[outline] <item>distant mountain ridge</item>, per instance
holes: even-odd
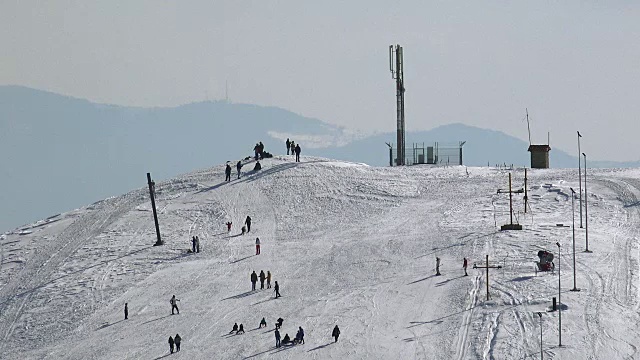
[[[384,142],[395,142],[395,133],[380,134],[353,141],[353,131],[335,126],[276,107],[229,103],[224,101],[202,102],[167,108],[146,108],[99,104],[84,100],[20,86],[0,86],[0,151],[6,155],[0,158],[0,202],[5,210],[0,219],[1,231],[146,185],[146,172],[151,172],[154,179],[162,179],[235,160],[251,155],[254,144],[262,140],[266,151],[278,154],[285,153],[284,140],[288,137],[302,145],[302,155],[312,155],[364,163],[374,166],[388,166],[388,149]],[[425,131],[407,133],[407,143],[464,141],[464,165],[481,166],[500,163],[528,166],[527,143],[500,132],[472,127],[461,124],[452,124]],[[553,148],[552,144],[551,167],[577,167],[577,159]],[[591,167],[639,167],[640,163],[590,162]]]

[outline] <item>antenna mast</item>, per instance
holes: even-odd
[[[396,163],[398,166],[405,165],[405,126],[404,103],[404,94],[405,90],[403,72],[403,48],[399,45],[390,45],[389,50],[390,69],[392,76],[392,78],[396,80],[397,115],[397,155]]]
[[[525,108],[526,114],[526,118],[528,127],[528,131],[529,143],[531,147],[531,138],[530,127],[528,115],[528,110],[529,109]]]

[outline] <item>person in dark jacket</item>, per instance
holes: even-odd
[[[170,346],[170,353],[172,354],[174,351],[174,340],[170,335],[168,342]]]
[[[196,252],[199,253],[200,251],[200,245],[199,236],[196,236]]]
[[[291,141],[290,145],[291,151],[291,155],[294,155],[295,149],[295,142],[293,141]]]
[[[280,333],[278,329],[275,330],[276,347],[277,348],[279,348],[281,346],[280,341],[281,340]]]
[[[124,312],[125,320],[129,319],[128,318],[128,303],[125,303]]]
[[[177,300],[174,294],[173,296],[170,300],[170,304],[172,305],[172,316],[174,313],[174,309],[179,315],[179,310],[177,305],[178,299]]]
[[[240,333],[244,334],[245,333],[244,328],[242,322],[239,326],[239,328],[237,332],[235,333],[238,334],[242,334]]]
[[[229,164],[227,162],[225,170],[225,181],[230,181],[231,172],[231,168]]]
[[[277,281],[275,281],[274,285],[275,297],[276,299],[281,296],[279,292],[279,286]]]
[[[269,271],[267,271],[267,278],[266,276],[267,284],[267,288],[271,288],[271,277],[272,279],[271,272]]]
[[[174,338],[176,348],[176,352],[179,352],[180,350],[181,338],[179,334],[176,334],[176,336]]]
[[[286,345],[291,343],[290,337],[289,336],[287,332],[282,340],[282,345]]]
[[[192,252],[195,253],[196,251],[196,241],[197,241],[195,236],[193,236],[192,239]]]
[[[261,289],[264,289],[264,282],[266,278],[266,276],[263,270],[261,270],[259,277],[261,285]]]
[[[289,156],[290,149],[290,145],[291,143],[288,137],[285,143],[286,145],[287,156],[288,154]]]
[[[241,161],[239,160],[236,165],[237,171],[237,177],[239,180],[240,176],[242,165]]]
[[[261,170],[262,167],[259,161],[256,161],[255,165],[253,170],[256,171]]]
[[[332,337],[334,337],[334,342],[337,342],[340,334],[340,330],[338,326],[339,325],[336,325],[333,330],[332,333]]]
[[[257,274],[253,271],[250,277],[252,285],[252,291],[255,291],[256,289],[256,285],[258,278]]]
[[[255,244],[256,246],[256,255],[259,255],[260,253],[260,240],[257,236],[256,238]]]
[[[295,147],[296,162],[300,162],[300,155],[301,149],[298,143]]]
[[[235,323],[234,324],[230,333],[230,334],[232,333],[236,333],[238,330],[238,325],[239,324]]]
[[[265,318],[263,317],[261,321],[260,320],[259,328],[265,327],[267,326]]]
[[[260,140],[259,145],[259,158],[262,159],[263,159],[264,146],[262,142]]]
[[[276,324],[276,329],[277,329],[281,328],[284,320],[281,317],[277,319]]]
[[[298,331],[295,338],[297,343],[301,343],[304,344],[304,330],[301,328],[303,327],[299,327]]]
[[[252,219],[251,218],[250,216],[247,216],[245,222],[245,223],[247,227],[247,232],[250,232]]]

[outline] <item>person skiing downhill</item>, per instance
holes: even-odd
[[[174,339],[170,336],[168,341],[170,348],[170,353],[173,354],[174,350],[174,343],[175,345]]]
[[[179,314],[179,310],[177,304],[178,300],[179,301],[181,300],[176,299],[175,295],[173,295],[170,301],[171,307],[172,305],[172,315],[174,314],[174,310],[178,312],[176,313]]]
[[[289,156],[290,149],[290,145],[291,143],[288,137],[285,143],[286,145],[287,156],[288,154]]]
[[[260,241],[258,237],[256,237],[255,246],[256,244],[256,255],[259,255],[260,253]]]
[[[332,333],[332,337],[334,337],[334,342],[337,342],[338,340],[339,334],[340,336],[340,331],[338,325],[336,325],[333,330]]]
[[[230,179],[231,173],[231,168],[229,164],[227,162],[225,170],[225,181],[229,182],[231,178]]]
[[[258,279],[258,277],[254,270],[250,277],[252,285],[252,291],[255,291],[256,289],[256,283]]]
[[[261,289],[264,289],[264,282],[266,277],[264,272],[265,271],[261,270],[259,277],[261,285]]]
[[[250,232],[252,219],[251,218],[250,216],[247,216],[245,222],[245,223],[247,227],[247,232]]]
[[[239,160],[236,165],[237,171],[237,177],[239,180],[240,176],[242,165],[241,161]]]
[[[267,271],[267,288],[271,288],[271,272],[269,271]]]

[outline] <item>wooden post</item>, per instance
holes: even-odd
[[[501,266],[490,266],[489,263],[489,255],[486,255],[486,265],[484,266],[478,266],[474,264],[473,268],[485,268],[486,270],[486,296],[487,302],[489,299],[489,269],[492,268],[499,269],[503,267]]]
[[[161,238],[159,227],[155,202],[155,197],[154,195],[155,191],[154,186],[155,188],[155,183],[151,180],[151,176],[150,173],[147,173],[147,177],[152,207],[157,237],[157,242],[153,245],[156,246],[163,245]]]

